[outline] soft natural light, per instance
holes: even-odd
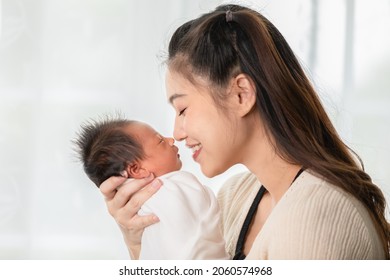
[[[0,259],[127,259],[128,253],[117,225],[108,213],[100,192],[87,178],[73,151],[71,140],[75,137],[81,123],[91,118],[121,112],[127,117],[149,123],[165,135],[172,135],[174,112],[166,100],[164,81],[165,70],[164,62],[168,40],[173,31],[182,23],[229,1],[181,0],[147,1],[69,0],[32,1],[28,0],[0,0]],[[260,10],[278,27],[298,56],[317,89],[342,138],[361,156],[370,175],[383,190],[390,202],[390,39],[390,0],[367,1],[361,0],[280,0],[254,1],[234,1]],[[184,169],[193,172],[205,184],[217,192],[225,180],[233,174],[246,170],[240,165],[213,179],[206,178],[191,158],[190,151],[179,142]]]

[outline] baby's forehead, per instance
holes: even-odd
[[[136,121],[137,122],[133,122],[126,127],[125,131],[131,135],[131,136],[135,136],[142,139],[152,137],[158,135],[159,135],[157,131],[149,125],[145,123]]]

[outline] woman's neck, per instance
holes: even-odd
[[[280,160],[276,160],[274,161],[269,161],[268,163],[261,165],[261,163],[256,164],[256,162],[252,165],[248,166],[249,170],[256,176],[261,183],[267,190],[270,194],[274,203],[276,204],[290,187],[294,179],[302,166],[290,164]]]
[[[271,195],[274,205],[278,202],[291,185],[294,179],[302,166],[290,163],[280,157],[275,151],[274,145],[271,144],[267,137],[262,134],[261,140],[257,137],[252,140],[246,147],[246,152],[242,163],[257,177],[260,182],[267,190]]]

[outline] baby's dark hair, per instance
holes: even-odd
[[[135,121],[124,119],[119,117],[113,118],[107,117],[98,121],[92,120],[81,125],[81,130],[74,142],[76,151],[88,177],[99,187],[102,182],[112,176],[121,176],[121,172],[130,164],[138,160],[142,160],[144,156],[144,152],[142,146],[138,140],[124,131],[126,127],[135,123]]]

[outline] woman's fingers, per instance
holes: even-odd
[[[103,182],[99,187],[100,190],[106,200],[111,200],[115,195],[117,191],[116,189],[121,185],[127,180],[127,178],[118,176],[112,176]]]
[[[125,218],[122,220],[118,221],[118,225],[119,224],[123,227],[129,230],[137,231],[143,231],[145,227],[149,226],[158,222],[159,222],[159,218],[156,216],[152,214],[153,215],[140,216],[136,214],[132,219]]]
[[[154,175],[152,174],[146,178],[126,181],[126,178],[122,177],[111,177],[109,178],[101,184],[100,189],[106,201],[107,207],[109,212],[119,223],[123,224],[125,222],[119,220],[126,220],[131,224],[133,219],[143,204],[147,200],[161,187],[162,183],[159,179],[154,179]]]
[[[110,204],[115,208],[123,208],[130,200],[134,204],[138,205],[138,209],[142,206],[143,202],[147,200],[151,195],[155,193],[155,191],[150,195],[145,194],[144,188],[149,189],[147,185],[153,179],[153,175],[147,178],[128,181],[122,184],[118,190],[116,195],[111,199]],[[139,195],[140,192],[143,195]],[[146,199],[143,198],[146,197]]]
[[[132,181],[130,181],[126,183],[127,177],[115,176],[113,176],[104,181],[99,187],[101,192],[107,201],[112,200],[115,196],[118,190],[123,188],[123,186],[128,184],[134,186],[129,189],[133,189],[137,190],[142,188],[143,187],[154,178],[154,175],[151,173],[147,178],[139,179]]]
[[[137,219],[135,219],[133,224],[134,228],[142,229],[142,230],[147,227],[158,222],[159,222],[159,218],[157,216],[153,215],[150,215],[146,216],[138,216]]]

